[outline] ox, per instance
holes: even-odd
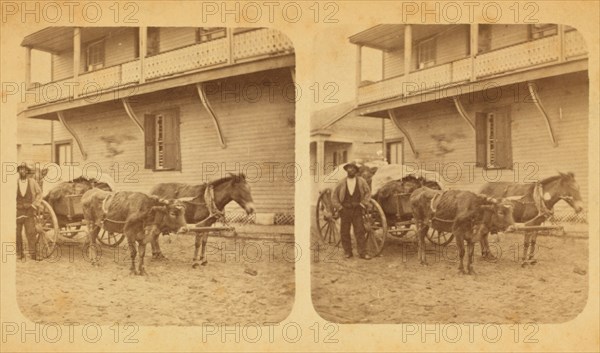
[[[465,251],[463,241],[467,241],[468,259],[467,264],[468,274],[474,274],[473,267],[474,244],[479,241],[481,236],[491,231],[502,231],[515,224],[512,214],[512,205],[504,201],[499,202],[494,199],[467,191],[449,190],[444,192],[423,187],[416,190],[411,194],[410,201],[417,228],[418,238],[418,254],[421,264],[426,264],[425,251],[425,236],[430,226],[439,231],[452,232],[456,238],[460,259],[459,271],[465,274],[463,262]]]
[[[527,226],[534,226],[542,224],[552,215],[554,205],[562,199],[571,206],[576,213],[583,211],[583,202],[580,193],[580,188],[576,181],[573,173],[559,173],[559,175],[552,176],[535,183],[492,182],[484,184],[480,193],[496,198],[508,198],[514,206],[514,218],[516,222],[523,223]],[[525,233],[524,242],[523,263],[535,263],[534,257],[537,233]],[[482,237],[482,254],[485,258],[490,254],[487,242],[487,233]]]
[[[201,227],[209,227],[223,217],[223,211],[226,205],[233,201],[245,210],[247,214],[252,214],[255,210],[250,187],[247,182],[244,174],[236,175],[232,174],[209,183],[194,185],[179,183],[163,183],[155,185],[149,193],[164,198],[185,200],[186,209],[185,220],[189,223],[193,223]],[[208,264],[205,255],[208,232],[196,232],[195,238],[194,267]],[[153,258],[163,258],[158,242],[156,242],[156,246],[153,250]],[[201,258],[197,257],[201,246]]]
[[[88,240],[91,250],[95,250],[97,236],[101,226],[108,232],[121,232],[127,237],[131,259],[131,274],[145,275],[144,260],[146,245],[149,241],[154,247],[161,232],[177,231],[186,226],[184,215],[185,207],[180,201],[164,200],[138,192],[121,191],[114,194],[97,188],[93,188],[84,193],[81,200],[84,217],[88,227]],[[139,250],[139,267],[136,271],[135,259]],[[90,256],[94,264],[97,256]]]

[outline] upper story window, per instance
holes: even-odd
[[[537,39],[550,36],[555,35],[558,33],[558,29],[556,24],[533,24],[529,26],[530,30],[530,39]]]
[[[492,169],[496,168],[507,169],[512,169],[511,121],[510,114],[508,109],[501,109],[496,111],[487,113],[477,113],[476,120],[476,166],[488,169]]]
[[[418,62],[418,69],[423,69],[435,65],[436,47],[436,38],[432,38],[428,39],[422,41],[417,44]]]
[[[196,43],[202,43],[207,42],[226,37],[226,31],[225,27],[201,27],[196,29]]]
[[[86,50],[86,71],[92,71],[100,69],[104,67],[105,56],[104,45],[104,39],[87,45]]]

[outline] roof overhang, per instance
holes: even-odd
[[[404,35],[406,25],[402,24],[380,24],[358,33],[349,38],[350,43],[384,51],[392,51],[400,49],[404,47]],[[465,24],[459,25],[446,25],[413,25],[412,37],[413,41],[418,41],[439,34],[457,26],[469,26]]]
[[[86,96],[30,107],[21,112],[26,118],[33,118],[53,120],[57,119],[56,112],[79,108],[91,105],[115,100],[115,97],[130,97],[133,95],[141,95],[153,92],[190,85],[194,85],[199,82],[204,82],[253,73],[270,70],[280,69],[295,66],[295,54],[289,54],[273,58],[267,58],[250,62],[224,66],[205,71],[184,74],[142,84],[138,84],[127,86],[123,86],[118,89],[111,91],[103,91],[94,96]]]
[[[33,33],[25,37],[21,43],[21,46],[28,47],[34,49],[51,53],[60,53],[68,50],[72,50],[73,46],[74,29],[77,27],[48,27]],[[102,38],[124,30],[133,29],[133,27],[80,27],[81,31],[81,42],[86,43],[102,39]]]

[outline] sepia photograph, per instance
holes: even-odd
[[[295,61],[293,43],[279,31],[265,28],[199,27],[48,27],[26,35],[21,42],[27,98],[17,114],[17,157],[12,178],[18,185],[17,199],[16,286],[19,309],[34,322],[81,321],[93,313],[96,322],[107,324],[126,318],[140,325],[200,325],[203,321],[236,322],[279,322],[289,314],[294,301],[294,133],[295,117],[294,80]]]
[[[600,1],[375,1],[347,0],[301,1],[124,0],[80,1],[0,0],[0,352],[600,352],[600,218],[600,123]]]
[[[445,25],[380,24],[354,33],[348,31],[345,43],[322,40],[345,51],[354,51],[355,66],[346,65],[347,75],[355,75],[355,99],[315,110],[311,116],[310,158],[314,177],[312,200],[312,298],[317,312],[326,320],[342,323],[373,323],[432,322],[561,323],[574,319],[584,308],[588,299],[588,94],[589,86],[586,42],[574,27],[558,24],[513,25],[479,24]]]

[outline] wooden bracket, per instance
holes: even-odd
[[[555,137],[549,117],[542,104],[540,99],[535,90],[535,84],[532,82],[527,82],[528,89],[532,99],[534,103],[542,115],[544,119],[548,132],[549,136],[554,147],[558,147],[558,143]]]
[[[75,140],[81,153],[84,160],[88,159],[87,158],[87,154],[84,149],[81,141],[78,135],[66,121],[63,111],[58,111],[57,113],[58,119],[61,123],[73,137]]]
[[[198,94],[202,104],[212,119],[215,128],[217,133],[220,144],[222,148],[226,148],[226,145],[219,122],[206,96],[204,85],[201,83],[197,83],[196,86]]]
[[[390,118],[393,123],[405,136],[409,144],[414,156],[418,159],[419,155],[415,147],[412,139],[407,130],[401,126],[393,110],[389,108],[388,113],[388,114]]]
[[[142,124],[136,115],[131,106],[128,99],[126,98],[122,98],[121,100],[123,104],[124,108],[126,112],[129,117],[140,130],[143,134],[144,128]]]
[[[473,131],[475,131],[475,126],[472,119],[469,117],[460,100],[458,96],[454,96],[453,99],[456,108],[460,116],[469,124]]]

